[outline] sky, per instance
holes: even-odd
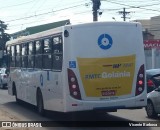
[[[77,23],[81,23],[92,22],[93,20],[92,7],[93,5],[91,0],[0,0],[0,20],[4,21],[8,26],[8,30],[6,30],[6,33],[10,33],[9,34],[26,29],[28,27],[30,27],[39,25],[44,24],[70,19],[71,23],[75,24]],[[123,8],[125,8],[127,12],[131,12],[127,15],[126,21],[131,21],[139,19],[149,19],[152,17],[160,15],[160,0],[101,0],[101,4],[99,12],[102,12],[102,15],[98,15],[98,21],[123,21],[122,14],[119,14],[119,11],[123,11]]]

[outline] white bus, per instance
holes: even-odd
[[[116,22],[95,22],[91,23],[74,25],[66,25],[62,27],[23,37],[10,41],[6,44],[7,48],[7,52],[10,57],[10,69],[8,91],[10,95],[15,95],[17,101],[21,100],[37,106],[38,112],[42,115],[46,109],[47,110],[62,112],[90,111],[95,110],[115,111],[119,109],[135,108],[143,107],[147,105],[145,74],[145,63],[143,42],[141,25],[138,23]]]

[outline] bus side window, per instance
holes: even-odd
[[[42,57],[42,52],[43,54],[42,49],[43,45],[42,47],[42,41],[36,41],[35,44],[35,68],[40,68],[41,70],[42,66],[42,59],[43,61]]]
[[[45,39],[44,40],[44,48],[43,61],[43,68],[46,69],[52,69],[52,54],[51,56],[52,48],[51,39],[49,38]]]
[[[10,55],[11,53],[11,51],[10,48],[11,50],[10,46],[7,46],[7,54]]]
[[[7,67],[9,68],[11,60],[11,47],[9,46],[7,46]]]
[[[56,36],[58,37],[53,37],[53,70],[57,71],[61,71],[62,69],[62,64],[63,56],[63,52],[61,51],[63,51],[62,47],[63,49],[62,38],[61,36]]]
[[[22,44],[22,66],[23,68],[27,68],[28,64],[28,45],[29,44],[26,43]]]
[[[16,45],[16,67],[21,67],[21,46],[20,45]]]
[[[29,42],[28,47],[28,68],[34,68],[34,62],[35,58],[34,53],[35,55],[35,49],[34,42]]]
[[[15,46],[11,46],[11,67],[15,67]]]
[[[59,36],[55,37],[53,39],[53,52],[56,53],[62,52],[62,38]]]

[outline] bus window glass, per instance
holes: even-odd
[[[14,56],[15,56],[15,46],[11,46],[11,55]]]
[[[40,41],[36,41],[36,54],[41,54],[42,52],[42,45]]]
[[[59,37],[54,37],[53,40],[54,44],[59,44]]]
[[[7,54],[9,55],[11,53],[10,46],[8,46],[7,49]]]
[[[21,49],[20,45],[16,45],[16,65],[15,63],[16,67],[21,67]]]
[[[43,69],[42,68],[42,59],[43,61],[42,56],[43,56],[42,53],[42,43],[39,41],[37,41],[35,42],[36,46],[35,44],[36,48],[35,61],[35,68]]]
[[[28,62],[28,58],[27,53],[28,55],[27,51],[28,51],[27,43],[23,44],[22,45],[22,66],[23,68],[27,68]]]
[[[27,55],[27,44],[23,44],[22,47],[22,55],[24,55],[22,56]]]
[[[16,45],[16,56],[20,56],[21,55],[20,52],[20,45]]]
[[[7,60],[6,61],[7,67],[11,66],[11,47],[9,46],[7,46]]]
[[[52,48],[51,44],[52,46],[51,41],[50,39],[44,39],[44,48],[43,61],[43,69],[52,69],[52,55],[51,54]]]
[[[29,55],[33,55],[34,53],[34,44],[35,43],[31,42],[29,44]]]
[[[51,48],[52,50],[51,43],[50,39],[45,39],[44,42],[44,53],[51,53]]]
[[[29,47],[29,51],[28,54],[29,52],[28,59],[28,68],[34,68],[34,42],[30,42],[28,46],[29,46],[28,49]]]
[[[11,67],[15,67],[15,46],[11,46],[11,63],[10,61]]]
[[[53,37],[53,70],[57,71],[61,71],[62,70],[62,66],[63,54],[62,50],[63,46],[62,41],[62,37],[60,36],[56,36],[58,37]]]
[[[54,53],[58,53],[62,51],[62,38],[59,36],[55,37],[53,39],[53,49]]]

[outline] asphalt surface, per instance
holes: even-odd
[[[35,130],[43,129],[45,130],[60,129],[64,130],[69,129],[69,130],[76,129],[82,129],[82,128],[87,130],[94,129],[99,130],[106,129],[104,130],[111,129],[132,129],[136,127],[117,127],[115,126],[120,126],[120,124],[123,126],[124,121],[131,122],[142,123],[146,121],[149,121],[146,123],[155,123],[159,122],[160,124],[160,115],[157,119],[152,119],[148,118],[146,114],[145,109],[129,110],[118,110],[117,112],[105,113],[82,112],[76,113],[72,113],[66,114],[58,113],[47,111],[46,116],[47,117],[43,117],[39,115],[38,115],[35,107],[26,103],[22,103],[20,104],[16,103],[15,98],[16,97],[8,95],[8,90],[1,90],[0,88],[0,108],[1,112],[3,112],[6,117],[7,121],[53,121],[49,123],[56,127],[36,128],[33,129]],[[137,127],[138,129],[147,130],[159,130],[160,128],[160,127]],[[114,127],[105,127],[109,125],[114,126]],[[9,130],[11,129],[6,129]]]

